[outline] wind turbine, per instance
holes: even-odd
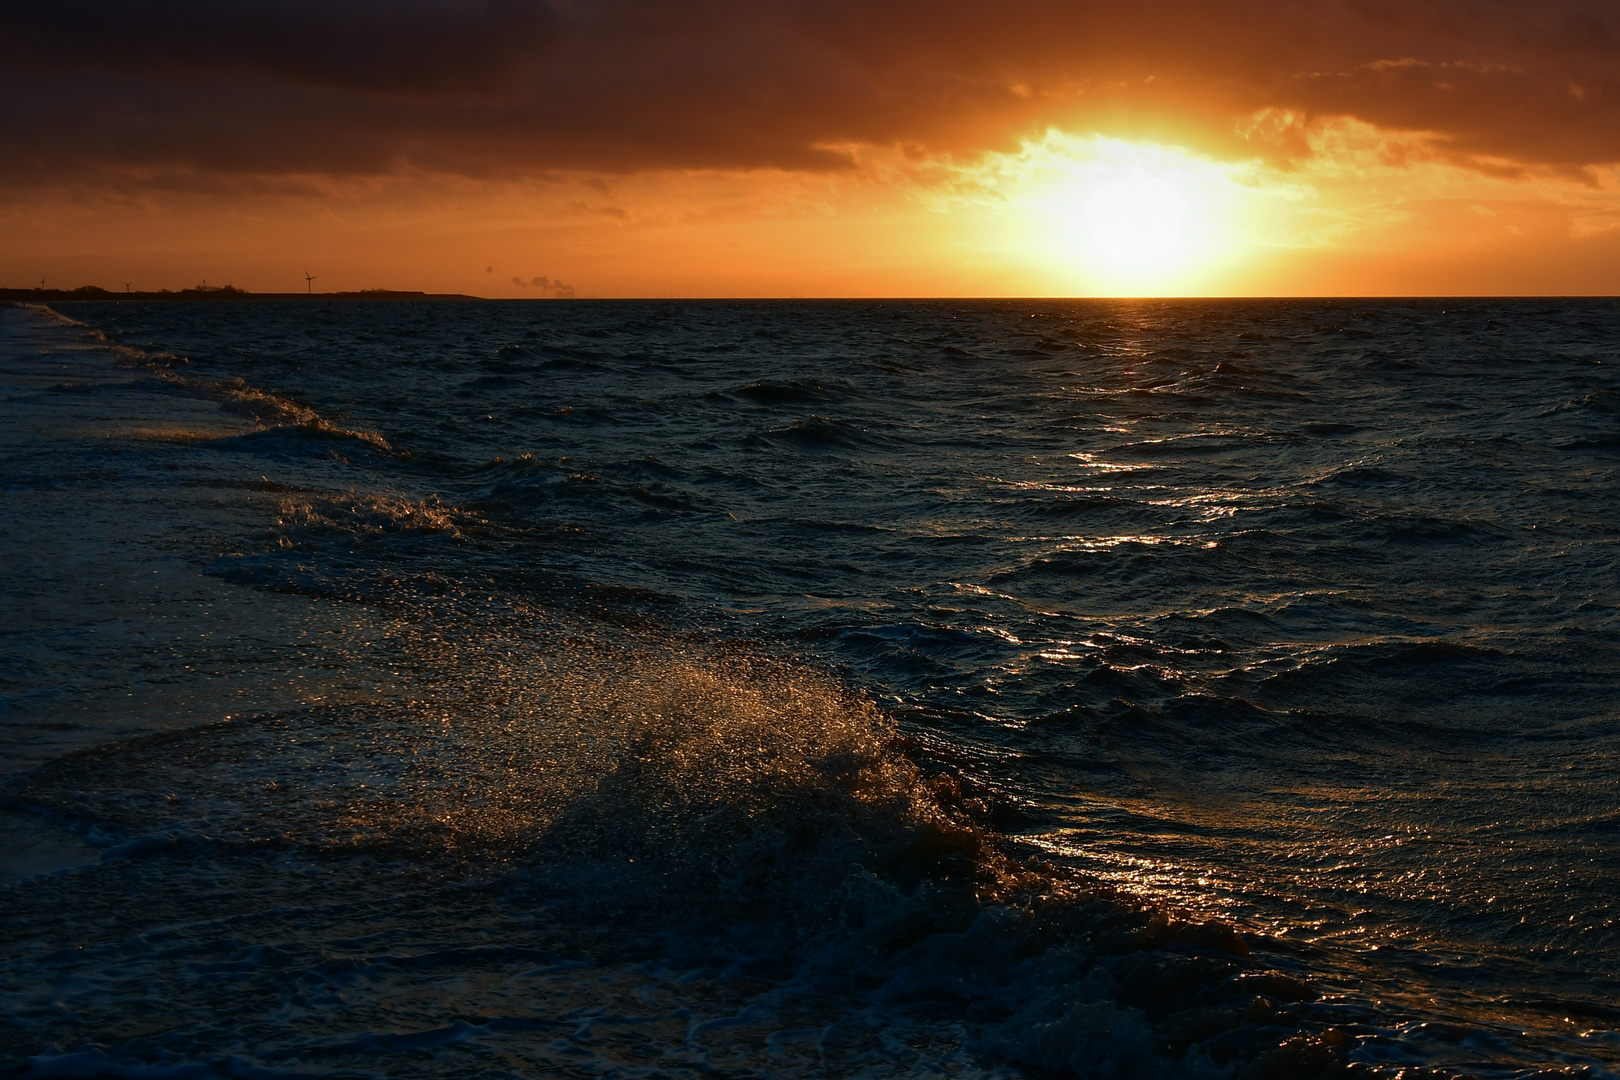
[[[131,291],[132,282],[126,281],[126,295]]]
[[[306,269],[306,286],[310,295],[312,295],[312,282],[317,278],[314,276],[309,274]]]

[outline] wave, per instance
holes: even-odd
[[[871,434],[848,422],[813,414],[807,419],[796,421],[785,427],[773,429],[750,436],[749,440],[806,453],[846,452],[868,449],[878,441]]]
[[[847,400],[858,395],[857,387],[846,381],[803,379],[787,379],[778,381],[764,380],[747,384],[732,390],[732,394],[760,404],[776,405],[810,403]]]
[[[1146,458],[1174,458],[1224,454],[1251,447],[1257,444],[1290,440],[1291,433],[1239,432],[1197,432],[1191,434],[1168,438],[1118,444],[1110,449],[1110,454]]]
[[[251,386],[239,379],[225,382],[175,373],[172,369],[160,369],[160,375],[185,391],[217,401],[222,411],[250,419],[260,426],[259,431],[207,441],[203,444],[219,450],[288,458],[317,457],[346,461],[352,453],[368,457],[400,455],[385,438],[374,432],[341,427],[320,416],[315,410],[285,397]]]
[[[1401,471],[1364,463],[1352,463],[1331,470],[1306,482],[1308,486],[1340,486],[1354,488],[1363,488],[1387,486],[1394,487],[1408,487],[1414,482],[1414,478]]]
[[[396,452],[385,439],[375,434],[347,429],[317,419],[306,423],[268,427],[249,433],[207,440],[199,444],[223,452],[244,453],[277,458],[321,458],[347,463],[354,457],[393,456]]]
[[[1095,519],[1132,523],[1139,529],[1154,525],[1162,525],[1168,517],[1174,518],[1180,515],[1166,514],[1166,508],[1154,505],[1144,500],[1099,493],[1082,494],[1053,494],[1038,501],[1020,499],[1013,506],[1021,515],[1043,518],[1068,519],[1072,518]]]
[[[502,906],[548,913],[551,956],[579,966],[577,994],[610,958],[672,967],[719,955],[750,972],[740,1005],[791,1026],[846,1023],[861,1015],[950,1034],[972,1058],[1053,1073],[1131,1077],[1303,1075],[1344,1060],[1348,1041],[1315,1003],[1321,991],[1255,952],[1231,925],[1188,918],[1063,872],[990,827],[995,791],[930,759],[865,698],[816,673],[770,657],[651,644],[626,648],[561,639],[498,681],[504,700],[339,705],[254,717],[83,751],[40,769],[12,787],[10,803],[69,823],[107,848],[99,867],[25,884],[14,908],[29,925],[70,891],[111,876],[186,879],[253,874],[246,894],[220,893],[211,918],[230,937],[214,949],[216,969],[294,988],[313,976],[290,955],[267,965],[253,939],[251,911],[295,902],[309,876],[262,862],[359,860],[388,882],[386,897],[351,887],[333,927],[306,906],[302,924],[327,964],[369,947],[343,938],[352,919],[386,921],[385,912],[432,902],[462,944],[434,961],[438,976],[477,986],[480,971],[511,958],[479,951],[480,927],[447,914],[443,881],[465,879]],[[238,1016],[255,1031],[257,1061],[286,1046],[275,1014]],[[165,961],[126,957],[129,984],[153,976]],[[73,965],[66,956],[34,961],[38,977]],[[104,1044],[98,1051],[122,1062],[132,1047]]]
[[[1178,572],[1201,577],[1214,573],[1228,558],[1227,550],[1197,536],[1167,537],[1160,534],[1110,535],[1071,543],[1057,549],[1027,557],[1015,565],[995,570],[986,577],[986,584],[999,585],[1016,582],[1062,581],[1094,577],[1114,581],[1130,581],[1150,570],[1166,571],[1173,568]]]
[[[1358,724],[1395,725],[1412,733],[1435,722],[1412,707],[1434,702],[1454,708],[1461,697],[1490,691],[1496,684],[1511,678],[1504,666],[1504,653],[1488,645],[1437,638],[1414,640],[1396,639],[1320,646],[1262,676],[1254,691],[1271,703],[1318,711],[1331,701],[1340,709],[1360,713]],[[1435,727],[1436,737],[1442,739],[1468,721],[1460,717]],[[1406,707],[1397,720],[1385,720],[1389,706],[1397,703]]]
[[[506,374],[527,371],[543,366],[545,358],[530,348],[517,344],[504,344],[496,348],[494,356],[478,361],[476,366],[482,370],[499,374]]]
[[[463,543],[469,532],[487,532],[489,525],[469,512],[443,504],[435,495],[418,500],[396,495],[325,495],[302,493],[281,498],[273,525],[247,541],[246,549],[220,555],[205,569],[210,575],[253,588],[305,595],[375,600],[405,591],[401,565],[423,564],[411,574],[411,594],[444,592],[448,586],[442,573],[442,545]]]
[[[1501,650],[1488,646],[1442,639],[1424,640],[1395,640],[1358,643],[1334,646],[1320,659],[1307,666],[1325,665],[1328,669],[1348,666],[1363,670],[1388,673],[1410,669],[1429,671],[1461,665],[1489,665],[1503,655]]]
[[[316,457],[344,461],[352,454],[394,456],[401,454],[381,434],[342,427],[320,416],[315,410],[287,397],[250,385],[244,379],[218,380],[178,369],[190,363],[186,358],[117,345],[101,331],[42,306],[38,313],[63,325],[83,330],[80,336],[127,365],[144,368],[155,381],[155,388],[214,401],[222,412],[253,421],[260,430],[221,438],[188,440],[219,450],[286,458]],[[86,391],[88,387],[75,386],[75,390]]]
[[[461,539],[461,526],[467,522],[464,513],[444,504],[434,495],[419,501],[391,495],[349,495],[322,497],[305,496],[281,500],[273,532],[277,545],[284,548],[297,546],[316,538],[339,536],[346,542],[363,544],[376,538],[432,534]]]
[[[571,459],[543,460],[527,454],[508,459],[494,459],[479,470],[486,483],[478,504],[505,510],[550,512],[554,509],[567,509],[570,513],[610,509],[622,512],[664,514],[710,514],[719,512],[698,497],[685,483],[685,472],[650,457],[626,462],[605,462],[594,472],[578,471]]]
[[[1582,404],[1587,408],[1598,412],[1615,413],[1620,413],[1620,392],[1604,389],[1595,391],[1585,396]]]
[[[513,388],[522,384],[505,374],[489,374],[475,377],[464,382],[454,391],[458,396],[474,397],[483,394]]]

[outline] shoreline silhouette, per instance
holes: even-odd
[[[82,286],[74,289],[18,288],[0,288],[0,302],[84,302],[285,300],[310,301],[345,299],[394,300],[474,300],[483,298],[467,294],[381,289],[323,292],[253,292],[227,285],[220,287],[206,286],[172,290],[114,292],[94,286]]]

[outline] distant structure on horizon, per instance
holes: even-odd
[[[305,274],[307,293],[312,296],[312,282],[317,278],[311,274],[306,270]]]

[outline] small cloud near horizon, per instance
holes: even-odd
[[[543,294],[560,299],[574,298],[575,290],[573,286],[566,284],[560,280],[553,280],[545,276],[536,276],[528,280],[515,276],[511,278],[513,284],[525,289],[532,288],[540,290]]]

